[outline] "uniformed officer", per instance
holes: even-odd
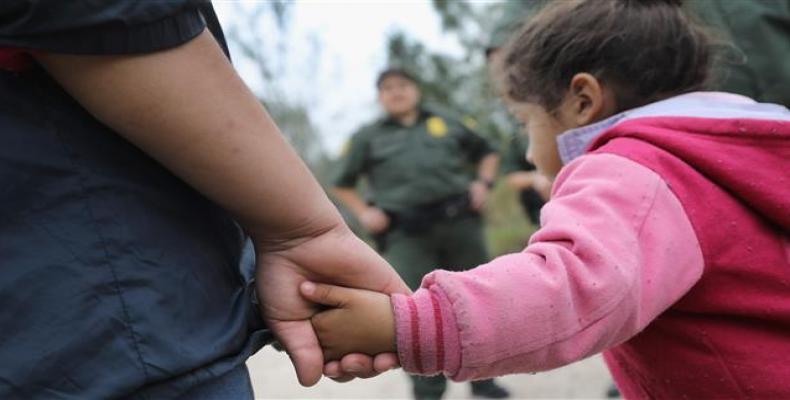
[[[342,165],[336,179],[334,193],[357,217],[363,226],[378,239],[380,250],[412,289],[418,288],[423,275],[438,267],[454,270],[468,269],[486,262],[488,257],[484,243],[480,212],[496,177],[499,158],[488,142],[460,121],[421,105],[421,93],[414,77],[402,69],[391,68],[382,72],[377,80],[378,99],[386,114],[384,118],[364,127],[354,134],[344,151]],[[427,378],[414,378],[414,396],[419,399],[440,398],[446,389],[446,379],[442,376]],[[473,395],[490,398],[506,398],[509,392],[489,380],[472,383]],[[356,188],[359,177],[366,177],[370,201],[363,200]]]

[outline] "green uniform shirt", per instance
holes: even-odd
[[[514,172],[523,171],[531,171],[535,170],[535,166],[527,160],[527,149],[529,146],[529,139],[523,132],[516,122],[511,120],[512,127],[511,132],[516,132],[515,134],[511,134],[502,147],[502,162],[499,168],[503,175],[506,175]]]
[[[528,139],[523,134],[517,133],[509,138],[505,143],[502,150],[502,159],[500,169],[501,173],[505,175],[515,172],[522,171],[531,171],[536,169],[534,165],[527,161],[526,156],[528,145]]]
[[[714,28],[716,34],[720,34],[734,45],[736,54],[729,55],[717,65],[717,76],[713,85],[714,89],[746,95],[759,101],[775,103],[790,107],[790,0],[695,0],[687,3],[688,7],[706,23]],[[500,16],[490,35],[489,47],[494,48],[502,46],[506,41],[532,13],[538,10],[547,1],[539,0],[506,0],[500,8]]]
[[[437,201],[466,192],[471,181],[470,165],[478,163],[482,158],[494,151],[488,141],[457,120],[423,109],[415,125],[408,127],[388,118],[364,127],[354,134],[345,149],[339,173],[334,184],[339,187],[354,188],[362,175],[367,178],[372,201],[380,208],[397,211]]]
[[[730,40],[741,54],[734,60],[730,56],[721,63],[718,79],[714,84],[715,89],[746,95],[759,101],[775,103],[790,107],[790,0],[696,0],[688,4],[703,20],[724,34],[726,39]]]

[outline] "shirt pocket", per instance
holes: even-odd
[[[465,155],[457,137],[451,134],[440,138],[433,137],[429,135],[425,135],[422,139],[422,151],[425,164],[435,168],[437,167],[444,168],[455,168],[465,160]]]
[[[383,163],[404,157],[408,149],[405,138],[398,135],[399,136],[383,137],[374,139],[370,145],[370,152],[371,158],[374,163]]]

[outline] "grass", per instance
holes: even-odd
[[[538,227],[531,224],[526,216],[515,192],[506,185],[501,182],[492,191],[486,208],[485,219],[485,236],[490,255],[494,257],[504,254],[522,251],[531,235]]]

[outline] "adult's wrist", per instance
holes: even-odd
[[[289,248],[326,234],[330,232],[350,232],[350,229],[338,212],[336,218],[331,215],[326,215],[312,220],[308,220],[300,226],[295,226],[291,229],[286,231],[275,231],[267,230],[266,227],[259,228],[253,228],[245,227],[245,231],[250,237],[254,245],[257,252],[268,252],[281,250]]]

